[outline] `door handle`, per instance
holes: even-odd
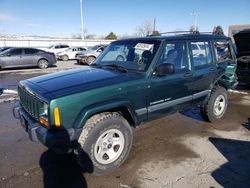
[[[191,72],[187,72],[189,73],[186,73],[182,76],[187,77],[192,77],[193,75],[193,73]]]

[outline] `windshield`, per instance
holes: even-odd
[[[136,39],[132,39],[130,40],[118,41],[111,43],[95,62],[94,65],[106,66],[121,67],[127,70],[131,70],[144,72],[147,71],[147,70],[151,63],[160,45],[161,41],[157,40]]]

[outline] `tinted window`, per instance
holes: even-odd
[[[22,53],[22,49],[14,49],[10,51],[10,55],[14,56],[15,55],[21,55]]]
[[[38,50],[34,49],[24,49],[24,53],[28,55],[31,54],[35,54],[39,51]]]
[[[216,58],[218,63],[223,62],[229,60],[233,59],[232,58],[232,55],[231,55],[228,41],[216,41],[215,43],[214,41],[215,52]]]
[[[66,45],[61,45],[61,48],[68,48],[70,46]]]
[[[191,42],[191,49],[192,57],[194,65],[194,66],[198,66],[212,63],[212,56],[210,46],[208,42]],[[196,46],[195,47],[195,48],[192,47]]]
[[[181,69],[183,69],[188,68],[187,57],[187,55],[186,44],[181,42],[177,42],[175,43],[167,43],[165,44],[163,52],[160,58],[160,62],[158,63],[167,63],[174,64],[176,70]]]

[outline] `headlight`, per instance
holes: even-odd
[[[47,117],[48,117],[48,104],[44,103],[43,108],[43,114],[41,114]]]

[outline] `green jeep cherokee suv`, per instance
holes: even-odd
[[[20,99],[16,104],[13,111],[15,117],[20,118],[21,124],[28,133],[32,141],[39,141],[48,147],[59,153],[74,151],[77,156],[79,163],[82,167],[86,167],[86,153],[93,166],[92,173],[98,175],[112,171],[123,163],[130,151],[133,139],[132,128],[142,123],[198,104],[201,109],[201,113],[205,120],[212,122],[223,117],[227,108],[228,102],[227,90],[237,83],[235,74],[236,64],[236,59],[231,41],[228,37],[216,35],[198,34],[181,34],[183,35],[138,38],[119,40],[111,43],[99,57],[89,66],[79,69],[69,70],[28,79],[20,82],[18,88]],[[113,58],[122,52],[124,58],[120,59]]]

